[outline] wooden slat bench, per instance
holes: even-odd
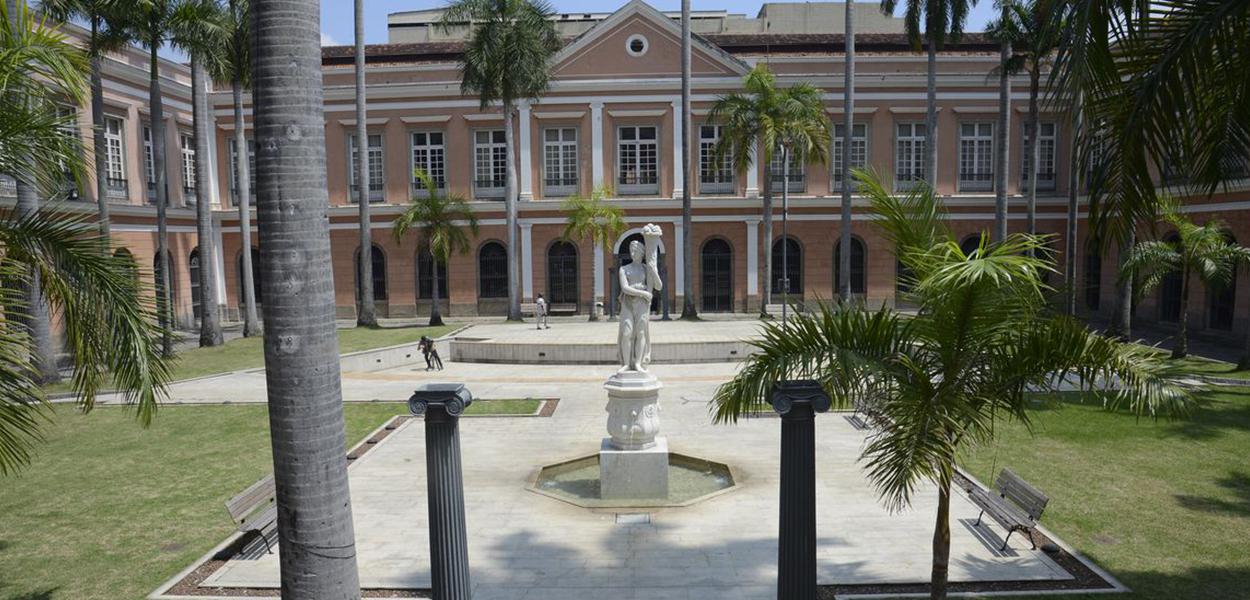
[[[991,491],[977,488],[968,490],[970,499],[982,510],[975,525],[980,525],[981,518],[987,513],[1009,531],[1000,550],[1006,550],[1008,542],[1012,534],[1018,531],[1028,534],[1032,548],[1037,550],[1031,534],[1047,505],[1050,499],[1036,488],[1022,479],[1009,469],[1004,468],[1000,472]]]
[[[269,536],[276,531],[277,515],[277,507],[275,503],[275,490],[274,477],[270,475],[258,481],[224,504],[233,522],[237,523],[237,530],[244,533],[257,532],[265,543],[267,552],[272,553]]]

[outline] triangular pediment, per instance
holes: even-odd
[[[598,23],[561,50],[552,60],[552,78],[572,79],[650,76],[655,77],[680,77],[681,30],[680,25],[641,0],[632,0],[609,17]],[[691,76],[740,76],[751,68],[743,62],[695,35],[691,47]],[[638,39],[644,50],[638,53]]]

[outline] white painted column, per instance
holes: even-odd
[[[684,228],[681,222],[679,221],[674,223],[674,227],[675,233],[674,237],[675,247],[672,251],[672,254],[675,258],[674,262],[675,266],[675,278],[673,295],[684,295],[684,262],[682,255],[684,244]]]
[[[591,108],[592,171],[592,180],[594,188],[602,188],[604,184],[604,150],[603,117],[603,101],[591,101]]]
[[[217,301],[218,305],[224,307],[227,302],[227,296],[225,284],[226,280],[224,274],[225,268],[223,243],[222,238],[222,224],[220,218],[214,218],[210,221],[212,225],[216,259],[215,272]]]
[[[748,295],[759,295],[759,284],[758,280],[759,272],[759,230],[760,220],[746,220],[747,258],[747,271],[746,278]]]
[[[673,169],[674,177],[673,198],[681,198],[685,184],[683,164],[686,147],[681,125],[681,102],[678,100],[671,103],[673,115],[674,160]],[[678,288],[682,290],[680,280],[681,275],[679,270],[678,281]]]
[[[746,176],[746,188],[745,193],[747,198],[754,198],[759,197],[760,193],[759,182],[759,165],[753,160],[747,169]]]
[[[221,207],[220,193],[218,184],[217,147],[217,129],[213,110],[209,110],[210,122],[208,130],[210,134],[208,142],[209,148],[208,165],[210,177],[209,179],[210,205],[217,208]]]
[[[604,252],[602,244],[595,244],[593,259],[593,272],[594,276],[593,293],[596,301],[605,299],[604,283],[606,276],[604,266]]]
[[[519,117],[519,135],[518,150],[520,165],[520,201],[533,201],[532,145],[531,136],[531,105],[528,101],[519,103],[518,107]]]
[[[522,288],[523,302],[530,302],[534,300],[533,287],[532,233],[532,223],[526,222],[520,222],[521,240],[522,282]]]

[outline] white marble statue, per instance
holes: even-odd
[[[650,362],[650,346],[649,323],[650,309],[653,293],[663,289],[658,270],[658,243],[662,233],[659,226],[649,223],[642,230],[645,245],[635,241],[631,242],[629,249],[632,262],[619,269],[620,303],[621,309],[618,332],[618,342],[621,366],[619,372],[633,371],[645,372]]]

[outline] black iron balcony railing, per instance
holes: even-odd
[[[544,184],[549,187],[575,187],[578,183],[578,179],[574,177],[567,178],[563,177],[557,177],[553,178],[549,177],[544,179]]]
[[[506,179],[502,178],[490,178],[488,179],[476,179],[474,182],[474,186],[479,189],[504,188],[506,185]]]

